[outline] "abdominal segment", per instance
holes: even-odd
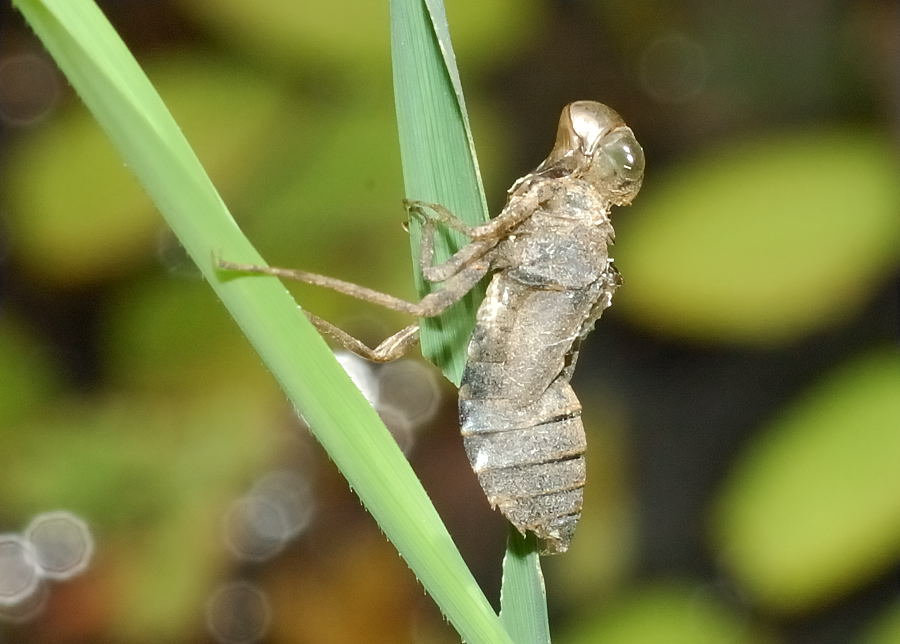
[[[539,538],[542,554],[553,554],[567,550],[581,513],[585,472],[585,435],[581,419],[581,408],[567,380],[561,375],[532,403],[526,404],[514,399],[460,399],[461,426],[466,453],[491,506],[498,508],[520,532],[532,531]]]

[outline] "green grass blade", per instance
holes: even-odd
[[[531,534],[524,538],[514,527],[510,526],[506,553],[503,563],[503,575],[501,595],[501,620],[514,642],[525,644],[550,644],[550,637],[546,604],[546,592],[537,549],[537,539]]]
[[[262,263],[262,259],[241,233],[164,104],[102,13],[91,0],[14,0],[19,8],[158,206],[179,239],[370,512],[466,642],[509,642],[502,626],[471,575],[412,470],[372,408],[351,383],[320,336],[311,327],[283,286],[271,277],[221,275],[213,269],[213,255],[241,262]],[[211,427],[210,440],[217,440]]]
[[[487,211],[477,158],[463,93],[461,80],[452,47],[449,31],[449,26],[442,0],[424,0],[433,29],[435,38],[445,67],[448,78],[455,94],[472,163],[473,175],[483,209],[483,215],[479,217],[473,212],[471,223],[478,223],[490,217]]]
[[[405,187],[407,198],[443,204],[468,223],[481,223],[487,219],[487,211],[457,70],[442,5],[434,0],[391,0],[392,53],[396,109]],[[422,320],[422,354],[441,368],[449,380],[458,385],[463,371],[467,343],[473,328],[476,308],[483,296],[483,290],[476,289],[439,318]],[[436,245],[436,258],[439,262],[468,241],[456,232],[443,231]],[[421,295],[429,291],[421,276],[418,265],[419,228],[413,221],[411,232],[416,286]]]
[[[450,39],[446,16],[441,0],[392,0],[392,48],[396,104],[406,191],[409,198],[441,203],[471,224],[487,220],[487,211],[460,79]],[[502,619],[516,642],[549,642],[545,592],[534,538],[526,544],[510,539],[504,561],[503,600],[509,607]],[[483,291],[478,290],[438,319],[424,321],[422,328],[422,353],[442,368],[449,379],[458,386],[466,356],[466,347],[473,327],[475,308],[483,297]],[[437,259],[445,257],[466,241],[460,236],[448,233]],[[412,229],[414,268],[420,294],[427,292],[417,266],[418,230]],[[520,639],[520,633],[529,635],[529,639]]]

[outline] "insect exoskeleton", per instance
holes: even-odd
[[[613,110],[597,102],[581,101],[564,107],[554,148],[538,169],[514,183],[505,209],[497,218],[517,218],[489,254],[493,276],[478,314],[459,395],[461,429],[468,458],[491,505],[498,508],[519,531],[537,535],[543,555],[567,551],[581,513],[585,478],[585,435],[581,419],[581,407],[569,384],[580,344],[610,302],[621,279],[608,253],[615,236],[609,217],[611,205],[627,205],[640,189],[644,164],[643,154],[631,131]]]
[[[218,269],[272,275],[314,284],[417,317],[436,317],[463,297],[488,273],[493,273],[468,349],[468,358],[459,394],[461,428],[467,455],[488,498],[521,532],[534,532],[546,554],[566,551],[581,514],[585,467],[585,435],[581,420],[581,407],[569,384],[581,343],[610,302],[621,281],[609,253],[615,235],[608,215],[613,205],[628,205],[640,189],[644,166],[644,155],[633,134],[616,112],[597,102],[578,101],[563,108],[555,144],[546,160],[511,186],[507,203],[498,217],[478,226],[470,226],[438,204],[408,201],[409,214],[420,217],[423,224],[420,263],[425,280],[442,285],[415,303],[335,278],[300,270],[218,261]],[[344,347],[368,359],[381,362],[396,359],[418,342],[419,324],[411,324],[372,348],[317,315],[305,312],[312,324]],[[466,234],[472,241],[441,264],[433,265],[434,231],[439,224]]]

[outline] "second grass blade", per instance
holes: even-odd
[[[488,216],[467,114],[442,0],[391,0],[392,46],[396,105],[405,185],[408,198],[441,203],[472,225],[485,221]],[[516,642],[540,644],[549,641],[545,591],[535,539],[513,535],[508,542],[504,565],[502,600],[504,624]],[[465,362],[467,344],[474,324],[474,313],[484,294],[477,289],[439,319],[422,321],[422,353],[438,365],[452,382],[459,384]],[[438,261],[460,247],[466,241],[456,233],[448,233],[439,252]],[[423,295],[427,288],[414,262],[419,292]],[[417,257],[418,231],[413,229],[413,258]]]
[[[507,631],[515,642],[525,644],[550,644],[550,639],[546,600],[546,591],[537,548],[537,541],[533,534],[522,536],[513,526],[509,526],[507,549],[503,562],[503,572],[501,596],[501,619]]]
[[[441,3],[434,1],[427,6],[423,0],[391,0],[392,56],[396,109],[406,197],[410,199],[442,204],[468,223],[477,224],[487,220],[487,211],[461,92],[451,79],[458,76],[446,27],[442,30],[444,41],[439,41],[434,27],[435,21],[446,26]],[[438,318],[422,320],[422,354],[437,365],[454,384],[459,385],[465,361],[466,346],[474,325],[476,307],[484,295],[482,290],[476,289]],[[468,241],[459,233],[444,230],[437,238],[436,260],[440,262]],[[431,288],[421,277],[418,265],[419,228],[415,221],[410,223],[417,288],[422,296]],[[453,75],[447,68],[453,65]]]

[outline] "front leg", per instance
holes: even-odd
[[[419,263],[421,272],[425,280],[433,283],[446,281],[458,273],[469,264],[484,257],[491,250],[496,246],[497,240],[472,241],[462,248],[445,261],[437,265],[433,264],[434,258],[434,245],[435,223],[432,219],[426,219],[422,227],[422,233],[420,242]]]
[[[513,196],[499,216],[479,226],[470,226],[454,215],[445,207],[440,204],[411,200],[403,200],[409,214],[422,219],[422,229],[419,258],[420,269],[424,278],[430,282],[442,282],[449,279],[470,263],[485,256],[518,225],[531,216],[541,205],[553,197],[554,189],[546,184],[536,184],[520,196]],[[434,265],[434,238],[438,222],[469,237],[472,241],[441,264]]]
[[[551,199],[556,192],[551,184],[543,182],[534,184],[523,195],[513,195],[499,215],[487,222],[476,226],[471,226],[456,216],[443,205],[414,200],[403,200],[409,213],[419,217],[426,222],[431,220],[439,222],[451,229],[460,232],[474,241],[497,241],[507,235],[510,230],[530,217],[541,205]]]

